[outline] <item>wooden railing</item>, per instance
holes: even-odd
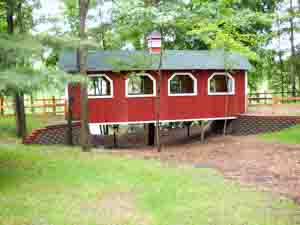
[[[278,107],[282,107],[289,108],[289,105],[290,107],[292,102],[293,104],[291,105],[295,108],[290,110],[299,113],[300,103],[300,97],[273,97],[272,100],[272,114],[274,114],[278,111]]]
[[[25,98],[24,101],[26,114],[39,115],[65,115],[66,113],[67,107],[66,100],[63,98],[57,98],[53,96],[54,97],[48,98],[41,98],[37,99],[31,98]],[[11,116],[15,115],[14,114],[15,103],[12,98],[6,98],[0,97],[0,117]]]
[[[300,101],[300,97],[273,97],[272,99],[273,105],[276,104],[287,102],[295,102]]]
[[[273,103],[273,98],[288,98],[293,95],[296,94],[297,98],[300,94],[298,91],[297,93],[289,92],[259,92],[257,93],[252,93],[248,94],[248,101],[249,105],[261,105],[259,104],[266,105],[272,105]],[[284,100],[282,100],[280,101],[284,101]],[[285,100],[286,102],[288,100]]]

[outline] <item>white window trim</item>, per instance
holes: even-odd
[[[138,73],[134,75],[139,76],[146,76],[150,78],[153,82],[153,94],[146,94],[134,95],[130,95],[128,92],[128,86],[129,78],[127,77],[125,81],[125,96],[128,98],[132,98],[149,97],[155,97],[156,95],[156,81],[154,77],[150,74],[146,73]]]
[[[208,94],[209,96],[224,95],[235,95],[235,80],[234,78],[230,73],[226,72],[216,72],[218,73],[214,73],[208,78],[208,82],[207,85],[208,83],[207,89],[208,87]],[[220,75],[229,77],[232,81],[232,91],[230,92],[216,92],[218,93],[211,92],[210,87],[210,81],[216,76],[220,76]]]
[[[193,74],[189,73],[174,73],[168,80],[168,96],[197,96],[198,94],[198,86],[197,79]],[[181,93],[175,94],[171,93],[170,81],[176,76],[183,76],[181,75],[186,76],[190,76],[188,77],[192,78],[194,86],[193,84],[193,93]]]
[[[114,90],[113,81],[110,77],[105,74],[96,74],[94,75],[88,75],[88,78],[93,77],[104,77],[109,81],[111,89],[111,93],[110,95],[100,96],[88,96],[88,99],[98,99],[113,98],[114,96]]]

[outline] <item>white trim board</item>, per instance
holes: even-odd
[[[191,73],[174,73],[168,80],[168,96],[197,96],[198,94],[198,85],[197,81],[198,82],[196,77]],[[189,76],[193,81],[193,93],[178,93],[174,94],[174,92],[172,95],[171,90],[171,86],[170,84],[171,80],[176,76]]]
[[[237,117],[217,117],[215,118],[203,118],[187,119],[183,119],[165,120],[160,120],[161,123],[174,122],[184,122],[201,121],[207,121],[222,120],[226,120],[237,119]],[[94,125],[96,126],[101,125],[124,125],[137,124],[141,124],[156,123],[156,121],[154,120],[152,121],[137,121],[119,122],[113,122],[95,123],[89,123],[89,125]]]
[[[230,73],[226,72],[217,72],[210,75],[210,77],[208,79],[207,84],[208,96],[218,96],[231,95],[235,95],[235,79]],[[210,83],[211,79],[212,79],[216,76],[225,76],[229,77],[232,81],[232,91],[230,92],[211,92],[210,87]]]
[[[153,94],[144,94],[134,95],[130,95],[128,92],[128,86],[129,78],[127,77],[125,81],[125,97],[129,98],[133,98],[148,97],[155,97],[156,95],[156,81],[155,79],[151,74],[147,73],[138,73],[134,75],[139,76],[146,76],[150,78],[152,80],[153,84]]]
[[[93,77],[104,77],[109,81],[110,85],[111,93],[110,95],[96,96],[89,96],[88,94],[88,99],[98,99],[113,98],[114,96],[114,90],[113,81],[110,77],[105,74],[95,74],[91,75],[88,75],[88,78]]]

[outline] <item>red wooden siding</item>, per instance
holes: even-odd
[[[168,80],[174,73],[180,71],[164,71],[162,76],[161,87],[160,120],[181,120],[214,118],[231,117],[245,112],[245,71],[237,71],[231,73],[235,80],[235,95],[229,96],[208,96],[208,80],[209,76],[218,71],[210,71],[201,70],[197,71],[183,71],[190,72],[197,78],[198,86],[198,96],[168,96]],[[115,73],[106,73],[113,81],[113,98],[102,99],[89,99],[89,117],[90,123],[108,123],[131,122],[140,122],[155,121],[155,97],[147,97],[127,98],[125,95],[125,73],[121,74]],[[78,86],[69,90],[70,94],[75,97],[73,110],[75,119],[79,119],[80,115],[80,88]],[[228,103],[228,111],[226,114],[225,105],[226,100]],[[153,72],[149,72],[153,77],[157,78],[157,74]]]

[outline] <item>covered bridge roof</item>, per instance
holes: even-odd
[[[235,53],[229,53],[219,50],[205,51],[183,50],[168,50],[163,52],[162,70],[211,70],[222,70],[226,69],[241,70],[250,70],[251,66],[248,60],[244,57]],[[157,70],[159,65],[159,54],[155,54],[144,51],[89,51],[87,59],[87,70],[91,72],[102,71],[127,71],[150,70]],[[76,51],[66,51],[61,54],[59,61],[59,67],[67,72],[78,72]]]

